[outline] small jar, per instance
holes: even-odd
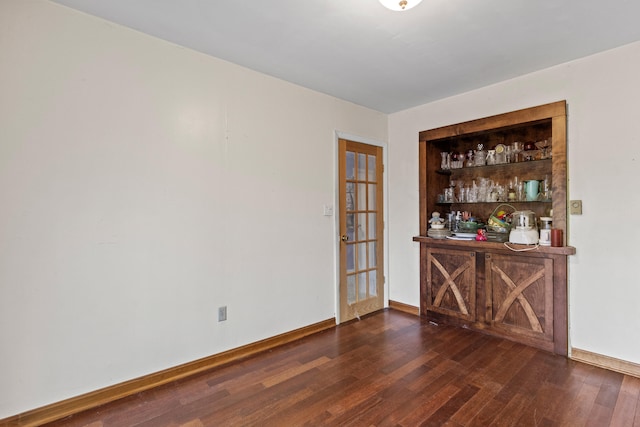
[[[540,233],[539,244],[543,246],[551,246],[551,231],[552,217],[540,217]]]
[[[563,245],[563,230],[561,229],[551,229],[551,246],[554,247],[562,247]]]
[[[487,152],[486,161],[486,165],[495,165],[496,163],[496,151],[494,150],[488,150]]]

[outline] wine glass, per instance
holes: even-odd
[[[546,159],[550,157],[551,157],[549,149],[551,146],[549,139],[544,139],[544,140],[536,142],[535,145],[541,152],[541,159]]]

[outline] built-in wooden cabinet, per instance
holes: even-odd
[[[420,242],[421,270],[421,315],[432,321],[460,326],[503,337],[563,355],[567,355],[567,256],[575,254],[575,248],[567,246],[561,247],[539,247],[533,251],[513,252],[502,244],[490,242],[475,242],[440,240],[417,235],[413,240]]]
[[[420,243],[421,271],[421,315],[433,321],[457,325],[514,340],[563,355],[567,355],[567,256],[575,254],[575,248],[567,246],[557,247],[504,244],[500,242],[460,241],[427,237],[431,214],[436,210],[443,215],[450,211],[470,211],[478,218],[486,220],[500,203],[507,202],[519,210],[533,210],[537,216],[553,216],[553,228],[561,229],[566,240],[567,222],[566,105],[563,101],[421,132],[419,138],[420,172],[420,235],[413,238]],[[541,197],[535,200],[492,200],[472,201],[456,198],[449,200],[443,199],[443,192],[453,182],[472,182],[483,178],[505,183],[517,177],[521,180],[540,180],[547,178],[550,182],[548,197]],[[442,168],[442,152],[463,152],[477,148],[480,143],[487,151],[499,144],[505,146],[517,141],[525,142],[548,140],[547,155],[540,156],[538,151],[528,153],[527,161],[456,168]]]

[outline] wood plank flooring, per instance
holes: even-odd
[[[386,310],[264,353],[49,424],[53,426],[176,426],[187,427],[210,426],[450,426],[640,426],[640,379],[583,364],[529,347],[459,328],[431,324],[416,317],[394,310]]]

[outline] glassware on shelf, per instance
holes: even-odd
[[[514,176],[508,181],[495,180],[487,177],[477,177],[469,181],[462,178],[450,179],[448,186],[437,196],[437,203],[493,203],[516,202],[547,202],[551,201],[551,182],[550,175],[545,175],[544,179],[536,180],[520,180],[518,176]],[[539,193],[533,187],[539,182]]]
[[[450,169],[450,153],[446,152],[441,152],[441,168],[442,170],[446,170]]]
[[[547,201],[552,199],[551,182],[549,175],[545,175],[545,177],[543,181],[542,182],[542,187],[541,196],[543,200]]]
[[[465,155],[461,153],[452,152],[450,157],[451,159],[450,164],[450,168],[453,169],[458,169],[463,167]]]
[[[506,149],[505,145],[501,144],[497,144],[495,147],[495,163],[498,164],[502,164],[507,163],[507,157]]]
[[[525,199],[525,189],[524,184],[521,180],[521,182],[518,182],[516,186],[516,201],[524,201]]]
[[[523,143],[517,141],[513,143],[511,151],[512,153],[512,163],[520,162],[521,161],[520,154],[523,150]]]
[[[478,144],[478,148],[475,152],[474,157],[474,162],[475,166],[484,166],[486,163],[486,153],[483,148],[484,148],[484,144]]]
[[[536,142],[535,145],[538,150],[540,150],[540,159],[546,159],[551,158],[551,143],[549,139],[544,139],[544,140]]]
[[[487,151],[486,160],[486,165],[495,165],[496,163],[496,151],[494,150],[489,150]]]
[[[444,189],[444,202],[447,203],[451,203],[454,201],[453,192],[453,187],[449,187]]]
[[[478,191],[478,202],[483,202],[487,201],[489,192],[489,180],[486,178],[480,178],[480,183]]]
[[[524,181],[526,201],[535,201],[539,200],[539,186],[540,182],[537,180],[528,180]]]
[[[509,187],[507,193],[507,199],[509,202],[513,202],[516,201],[517,197],[517,194],[516,189],[513,184],[514,183],[510,182]]]
[[[535,159],[537,152],[535,144],[532,142],[528,142],[524,144],[524,149],[521,155],[523,161],[530,161],[535,160]]]
[[[460,203],[464,203],[468,202],[467,193],[467,191],[465,187],[464,186],[460,186],[458,191],[458,195],[457,199]]]
[[[508,163],[512,163],[512,147],[510,146],[505,146],[504,153],[505,151],[505,162]]]
[[[475,166],[473,150],[469,149],[466,155],[466,167],[471,167]]]

